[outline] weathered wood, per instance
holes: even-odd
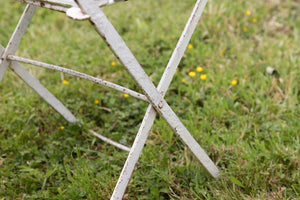
[[[33,77],[29,73],[26,69],[21,66],[18,62],[23,62],[50,69],[56,70],[89,80],[99,84],[107,86],[135,97],[150,103],[138,133],[131,149],[125,146],[111,140],[91,130],[89,131],[97,137],[119,148],[130,152],[123,169],[111,199],[121,199],[124,193],[137,161],[142,151],[144,145],[157,113],[162,117],[183,142],[191,151],[208,172],[215,178],[219,175],[219,170],[182,123],[164,99],[164,96],[168,88],[193,32],[208,0],[197,0],[194,9],[182,34],[166,68],[158,87],[156,88],[117,32],[99,7],[101,7],[120,2],[125,0],[27,0],[18,0],[31,4],[27,6],[11,39],[6,49],[0,48],[2,52],[0,64],[0,82],[8,66],[56,110],[65,117],[68,121],[73,122],[77,121],[70,111]],[[62,12],[66,12],[68,16],[74,19],[79,20],[89,19],[101,37],[102,37],[136,82],[143,91],[145,95],[140,94],[112,83],[72,70],[53,65],[19,57],[12,54],[14,54],[35,10],[35,6],[38,6]],[[34,12],[30,14],[26,14],[26,12]]]
[[[51,106],[68,121],[73,123],[77,121],[75,117],[61,102],[50,92],[37,80],[21,65],[17,62],[13,61],[9,61],[9,66],[25,83],[29,86],[40,96]],[[0,44],[0,52],[4,50],[4,49]]]
[[[131,150],[125,163],[123,169],[116,185],[111,199],[121,199],[125,192],[127,186],[132,175],[135,166],[141,154],[146,141],[156,116],[156,112],[152,105],[149,105],[137,135],[131,148]],[[176,71],[178,65],[182,57],[192,35],[200,18],[206,4],[208,0],[198,0],[195,5],[194,9],[192,12],[183,32],[176,46],[165,70],[158,86],[159,92],[164,96]]]
[[[147,102],[149,102],[146,96],[144,95],[124,87],[108,81],[85,74],[71,69],[65,68],[50,64],[41,62],[34,60],[24,58],[17,56],[12,55],[8,55],[7,58],[8,60],[21,62],[40,67],[57,71],[65,73],[74,76],[102,85],[118,91],[124,93],[125,93],[133,97],[141,100]]]
[[[5,49],[1,55],[0,66],[0,83],[10,63],[8,60],[6,60],[7,55],[15,53],[19,45],[22,38],[25,33],[32,18],[35,12],[36,8],[36,6],[31,5],[27,5],[13,33],[11,38],[10,39],[8,44]]]
[[[76,3],[72,0],[17,0],[17,1],[33,5],[49,9],[61,12],[65,12],[71,7],[78,7]],[[122,2],[127,0],[94,0],[99,7],[103,7],[117,3]]]
[[[130,148],[114,141],[104,136],[103,136],[92,130],[89,130],[93,135],[107,143],[112,145],[120,149],[125,151],[130,152]]]
[[[188,131],[164,99],[146,74],[124,42],[107,18],[100,8],[98,8],[92,0],[75,0],[78,4],[81,9],[86,13],[90,15],[90,20],[99,34],[105,41],[129,73],[139,86],[144,92],[150,102],[157,112],[164,118],[167,123],[171,128],[181,139],[187,146],[199,161],[205,168],[213,177],[217,177],[219,173],[218,169],[200,146]]]
[[[16,51],[23,36],[28,27],[31,20],[35,12],[37,6],[42,5],[40,4],[34,5],[28,4],[25,9],[11,38],[6,48],[0,45],[0,81],[1,81],[7,69],[10,68],[41,97],[60,114],[68,121],[72,123],[79,122],[76,118],[65,106],[36,79],[20,64],[15,61],[11,61],[14,59],[20,61],[24,61],[30,64],[40,64],[47,68],[47,67],[52,68],[51,67],[57,70],[63,70],[67,71],[69,69],[62,68],[44,63],[23,58],[13,55]],[[124,93],[126,93],[139,99],[148,102],[147,98],[143,95],[136,92],[109,82],[94,77],[93,81],[100,83],[109,87],[114,88]],[[129,148],[124,146],[105,137],[95,132],[89,131],[97,137],[123,150],[129,151]],[[70,69],[70,73],[76,74],[79,76],[88,76],[86,79],[90,77],[87,75]],[[35,1],[30,0],[28,1],[41,3],[41,1]],[[24,2],[26,0],[20,0]]]
[[[85,20],[89,19],[89,15],[85,15],[87,14],[81,12],[76,3],[72,0],[16,0],[31,5],[32,5],[41,7],[60,12],[66,13],[66,15],[70,18],[74,20]],[[110,5],[121,2],[122,2],[127,0],[94,0],[96,4],[100,7],[104,7]]]
[[[73,7],[77,7],[77,4],[73,1],[75,0],[39,0],[42,2],[46,2],[54,4],[58,4],[65,5]],[[125,1],[127,0],[94,0],[94,1],[97,5],[101,7],[102,6],[104,6],[114,4],[120,2]]]

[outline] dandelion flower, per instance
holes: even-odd
[[[188,47],[188,49],[193,49],[193,45],[191,44],[189,44]]]
[[[129,95],[125,93],[123,94],[124,98],[128,98],[129,96]]]
[[[248,32],[249,31],[247,27],[243,27],[243,31],[246,32]]]
[[[63,126],[61,126],[60,129],[63,130],[66,128]]]
[[[202,74],[201,76],[200,74],[200,79],[203,80],[205,80],[207,78],[207,74]]]
[[[254,17],[252,20],[252,23],[256,23],[257,21],[256,17],[255,19]]]
[[[181,83],[185,83],[186,81],[186,79],[184,77],[181,81],[183,82]]]
[[[115,66],[116,64],[113,60],[111,63],[111,66]]]
[[[250,16],[251,15],[251,11],[249,10],[247,10],[246,13],[247,16]]]
[[[64,80],[61,82],[65,85],[68,85],[70,83],[66,80]]]
[[[13,5],[13,7],[17,8],[19,5],[17,2],[14,2]]]
[[[232,80],[231,83],[231,85],[234,85],[232,86],[237,85],[238,81],[236,80]]]
[[[95,105],[96,104],[99,104],[99,100],[94,100]]]
[[[195,77],[196,76],[196,72],[192,71],[187,74],[191,77]]]
[[[225,56],[224,55],[221,51],[220,56],[221,58]]]
[[[200,73],[201,72],[203,71],[203,68],[199,66],[196,68],[196,71]]]

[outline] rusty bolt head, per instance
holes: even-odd
[[[158,105],[158,106],[160,110],[163,106],[163,100],[161,100]]]

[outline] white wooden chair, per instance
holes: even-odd
[[[0,64],[0,82],[9,67],[50,105],[68,121],[73,123],[77,121],[76,117],[19,63],[26,63],[41,67],[59,71],[89,80],[101,85],[109,87],[149,103],[148,108],[134,142],[131,148],[125,146],[111,140],[91,130],[89,131],[99,138],[119,148],[129,152],[129,154],[113,193],[110,199],[122,199],[124,193],[145,143],[157,113],[161,116],[189,149],[212,177],[217,178],[219,174],[219,170],[182,123],[164,99],[164,97],[186,48],[208,0],[197,0],[194,8],[173,53],[157,88],[153,84],[125,43],[102,11],[101,7],[120,2],[124,0],[22,0],[18,0],[27,4],[27,5],[11,38],[8,44],[5,48],[0,45],[0,53],[1,57]],[[42,7],[56,11],[63,12],[69,17],[75,20],[89,20],[99,34],[104,40],[138,85],[142,90],[144,95],[113,83],[73,70],[29,59],[20,57],[14,55],[37,7]]]

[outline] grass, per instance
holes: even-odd
[[[209,1],[190,43],[192,48],[187,50],[165,98],[192,134],[222,171],[220,179],[214,180],[205,171],[161,118],[157,118],[123,199],[300,199],[300,172],[299,168],[300,152],[300,88],[300,41],[299,37],[300,17],[300,6],[298,0],[236,1]],[[83,122],[82,126],[68,123],[20,80],[12,71],[8,70],[0,86],[0,199],[109,199],[128,154],[106,144],[86,132],[90,128],[125,145],[131,146],[148,104],[107,89],[70,76],[25,65],[28,70],[36,77],[72,111]],[[88,22],[75,22],[60,14],[39,8],[16,54],[67,67],[112,81],[138,91],[137,87]],[[103,9],[122,36],[151,79],[157,84],[179,37],[195,1],[167,0],[163,1],[133,0]],[[6,45],[24,8],[23,4],[10,1],[0,1],[0,44]],[[272,75],[265,72],[268,65],[277,71]],[[201,73],[195,70],[199,65],[204,69]],[[200,79],[201,74],[207,74],[205,81]],[[195,72],[195,77],[188,76],[191,71]],[[231,80],[238,80],[234,86]],[[61,84],[66,79],[69,84]],[[117,63],[112,67],[111,62]]]

